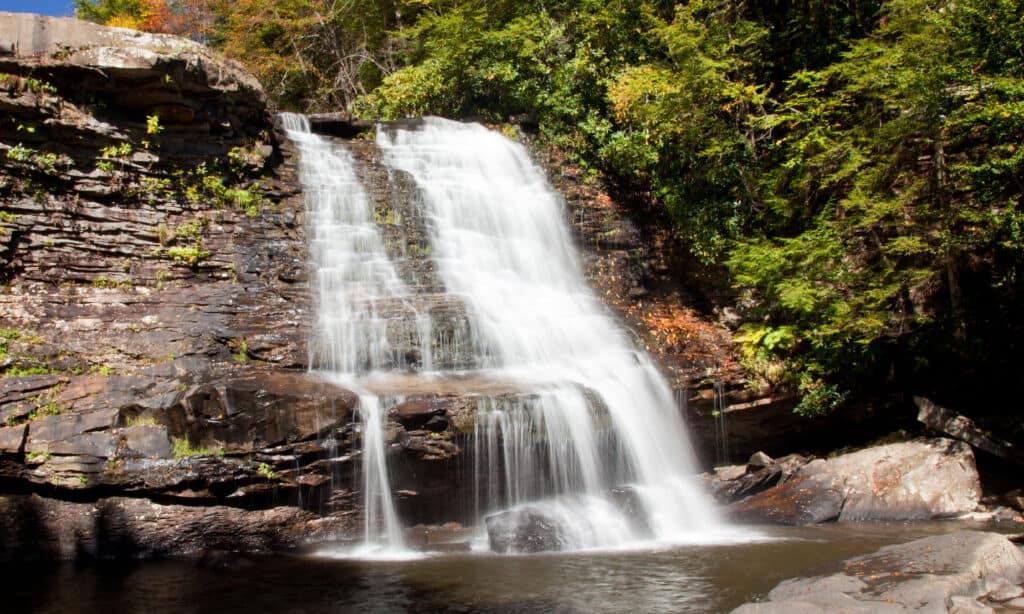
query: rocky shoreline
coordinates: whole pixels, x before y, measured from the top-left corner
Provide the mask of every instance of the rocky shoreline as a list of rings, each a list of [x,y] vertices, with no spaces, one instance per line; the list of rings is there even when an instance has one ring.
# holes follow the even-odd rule
[[[808,578],[796,578],[783,582],[770,591],[763,601],[750,603],[733,610],[734,614],[748,614],[832,612],[946,612],[962,614],[1023,611],[1024,604],[1024,550],[1004,535],[974,531],[962,531],[885,547],[872,554],[853,558],[841,563],[835,573]]]

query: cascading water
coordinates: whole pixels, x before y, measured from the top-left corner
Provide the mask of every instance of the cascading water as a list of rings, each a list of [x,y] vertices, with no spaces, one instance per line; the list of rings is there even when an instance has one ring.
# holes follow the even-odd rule
[[[317,313],[311,364],[359,394],[363,436],[362,481],[367,553],[402,553],[402,534],[392,500],[385,454],[383,401],[365,388],[375,373],[388,372],[422,380],[421,390],[471,367],[493,381],[513,382],[521,394],[483,398],[479,403],[467,451],[474,461],[472,506],[477,520],[528,511],[558,525],[558,549],[619,547],[644,542],[687,542],[717,539],[715,514],[692,477],[697,473],[670,389],[645,354],[637,350],[584,281],[559,200],[521,146],[481,127],[428,117],[418,129],[378,130],[377,144],[391,173],[408,175],[414,183],[430,243],[426,248],[448,301],[463,305],[467,323],[438,327],[429,310],[417,310],[432,289],[412,289],[404,284],[388,254],[370,202],[355,175],[351,153],[310,133],[307,119],[297,115],[282,115],[282,123],[298,149],[312,237],[310,251],[316,273]],[[417,365],[405,364],[409,344],[395,341],[412,339]]]
[[[359,409],[362,425],[362,489],[364,500],[365,545],[360,553],[365,555],[399,553],[405,550],[401,529],[392,500],[384,449],[384,422],[381,399],[363,390],[356,379],[357,375],[402,363],[389,339],[388,322],[379,307],[402,301],[409,294],[388,258],[367,197],[354,172],[350,154],[312,133],[305,115],[281,114],[282,125],[300,152],[300,171],[311,233],[310,252],[314,264],[317,319],[311,343],[311,364],[359,395]]]
[[[704,539],[718,526],[711,506],[691,477],[696,473],[688,442],[669,387],[645,354],[635,349],[584,281],[564,218],[562,204],[521,146],[483,127],[428,117],[418,130],[378,130],[378,143],[390,167],[411,174],[419,189],[438,271],[448,291],[461,297],[468,307],[474,347],[479,348],[481,364],[538,392],[531,400],[482,411],[477,423],[478,461],[489,464],[487,482],[502,481],[504,492],[489,492],[482,504],[485,512],[501,505],[531,506],[581,530],[562,539],[567,548],[583,548],[621,545],[641,538],[612,506],[601,504],[614,488],[628,484],[641,501],[649,531],[658,540],[683,541]]]

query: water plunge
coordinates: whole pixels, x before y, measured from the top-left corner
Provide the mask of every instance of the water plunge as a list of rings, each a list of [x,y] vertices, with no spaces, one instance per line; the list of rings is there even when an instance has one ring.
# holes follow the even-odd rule
[[[514,382],[526,394],[500,399],[480,399],[468,447],[473,459],[472,505],[477,521],[488,526],[492,548],[499,550],[616,548],[647,541],[688,542],[713,540],[719,527],[714,512],[694,480],[696,469],[673,394],[646,354],[638,351],[584,281],[560,200],[521,146],[480,126],[428,118],[416,130],[378,130],[377,144],[390,171],[412,178],[428,237],[428,251],[446,295],[464,305],[468,329],[459,349],[471,351],[470,367],[492,379]],[[352,169],[351,156],[342,148],[311,134],[303,117],[288,115],[282,121],[300,150],[302,179],[310,213],[311,255],[316,271],[318,314],[313,350],[317,367],[360,393],[363,428],[363,492],[368,544],[401,548],[401,534],[391,500],[384,451],[382,402],[360,386],[367,374],[420,370],[418,378],[439,381],[454,374],[449,348],[427,309],[417,309],[416,291],[403,284],[388,256],[367,198]],[[399,346],[417,345],[418,364],[408,364]]]

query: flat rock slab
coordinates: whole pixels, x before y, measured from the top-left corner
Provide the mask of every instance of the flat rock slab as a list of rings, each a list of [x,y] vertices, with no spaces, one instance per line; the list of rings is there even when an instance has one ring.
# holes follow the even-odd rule
[[[117,448],[117,440],[110,432],[90,432],[77,435],[56,441],[39,441],[31,440],[26,445],[26,452],[32,452],[71,456],[90,456],[100,458],[110,458],[115,455]]]
[[[36,444],[64,440],[87,432],[108,429],[114,425],[119,415],[119,409],[104,409],[77,414],[48,416],[31,421],[29,431],[29,440]]]
[[[880,520],[922,520],[954,516],[974,511],[982,493],[972,451],[967,444],[937,437],[875,447],[825,460],[820,458],[805,465],[789,481],[731,505],[727,510],[734,519],[752,522],[772,522],[794,525],[809,524],[835,519],[843,521]]]
[[[851,559],[841,564],[841,571],[827,576],[793,579],[781,583],[769,593],[765,602],[745,604],[732,612],[746,614],[772,614],[812,612],[992,612],[987,604],[991,595],[1005,594],[1008,586],[1017,586],[1024,581],[1024,553],[1004,536],[993,533],[963,531],[921,539],[904,544],[885,547],[872,554]]]

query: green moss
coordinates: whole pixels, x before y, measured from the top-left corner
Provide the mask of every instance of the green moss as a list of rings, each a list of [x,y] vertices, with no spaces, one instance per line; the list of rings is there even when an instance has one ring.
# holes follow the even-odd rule
[[[177,246],[175,247],[153,249],[153,256],[170,259],[178,263],[182,263],[194,266],[211,255],[211,252],[195,245],[186,247]]]
[[[127,419],[125,423],[125,427],[131,427],[145,425],[157,425],[158,423],[155,417],[151,416],[132,416]]]
[[[194,447],[187,437],[182,438],[175,438],[173,441],[173,450],[175,458],[179,459],[196,456],[223,456],[223,450],[208,448]]]

